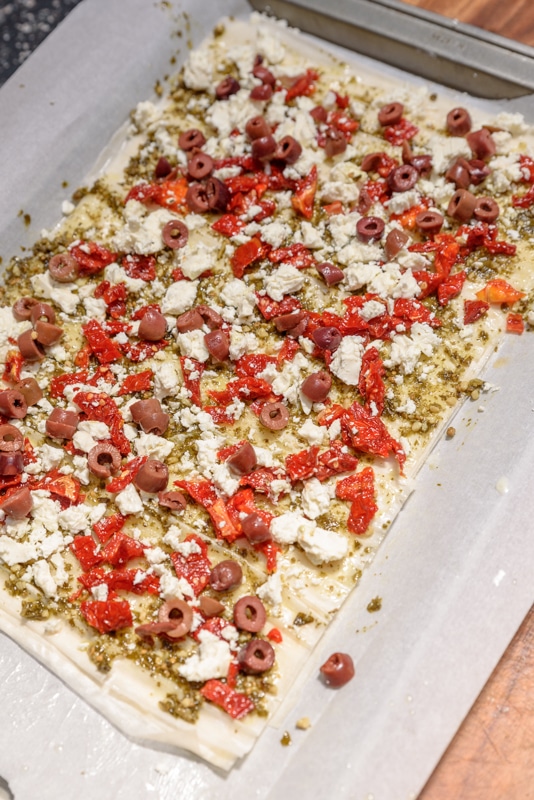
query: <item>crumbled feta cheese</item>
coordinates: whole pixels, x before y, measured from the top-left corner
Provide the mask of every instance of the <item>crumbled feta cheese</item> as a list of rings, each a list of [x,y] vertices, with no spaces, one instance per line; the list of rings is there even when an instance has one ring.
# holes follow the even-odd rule
[[[198,281],[177,281],[169,286],[162,300],[161,306],[161,310],[164,315],[179,315],[190,309],[195,303],[198,287]]]
[[[288,264],[283,264],[278,268],[265,280],[265,289],[268,295],[275,301],[281,301],[286,294],[291,294],[300,290],[303,286],[305,282],[305,276],[303,272]]]
[[[364,350],[365,341],[362,337],[356,336],[344,336],[338,348],[335,352],[330,365],[330,371],[347,385],[354,386],[358,384]]]
[[[137,514],[143,512],[143,503],[134,485],[130,483],[123,491],[116,495],[115,502],[121,514],[125,515],[132,514]]]
[[[230,644],[207,630],[203,630],[198,634],[199,644],[198,652],[193,654],[181,665],[177,669],[178,673],[188,681],[206,681],[213,678],[226,677],[232,658]]]

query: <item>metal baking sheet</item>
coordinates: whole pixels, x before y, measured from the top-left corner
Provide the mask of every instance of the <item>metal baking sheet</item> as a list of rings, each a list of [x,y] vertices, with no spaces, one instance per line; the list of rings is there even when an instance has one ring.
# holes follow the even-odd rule
[[[309,797],[360,800],[403,800],[417,795],[530,607],[533,598],[530,566],[534,552],[530,524],[534,505],[528,479],[534,469],[534,445],[525,432],[532,428],[534,372],[530,334],[507,341],[486,372],[486,379],[501,389],[465,406],[455,421],[456,438],[441,442],[417,479],[416,488],[364,577],[313,655],[309,681],[279,728],[268,728],[249,757],[226,776],[190,756],[180,757],[133,743],[9,639],[0,635],[0,771],[17,800],[60,798],[134,800],[182,798],[188,800]],[[115,130],[124,122],[135,102],[152,97],[155,80],[171,70],[170,59],[178,51],[178,63],[223,14],[246,15],[251,10],[245,0],[149,3],[144,0],[84,0],[0,91],[0,139],[3,143],[2,190],[0,197],[0,254],[5,258],[30,243],[57,220],[61,203],[82,180]],[[354,656],[357,677],[340,692],[329,690],[312,677],[329,652],[342,647]],[[382,610],[370,615],[366,604],[376,596],[382,597]],[[295,730],[295,721],[305,714],[313,724],[308,731]],[[284,748],[279,742],[285,729],[291,733],[292,745]],[[534,116],[516,100],[505,106]],[[30,214],[31,224],[26,228],[23,214]]]

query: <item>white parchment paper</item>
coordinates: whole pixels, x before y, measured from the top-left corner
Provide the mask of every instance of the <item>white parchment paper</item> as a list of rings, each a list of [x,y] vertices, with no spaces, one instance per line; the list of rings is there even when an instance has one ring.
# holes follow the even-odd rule
[[[0,774],[7,779],[17,800],[57,799],[170,800],[322,798],[393,800],[416,797],[533,602],[531,568],[534,554],[531,519],[534,508],[529,478],[534,472],[534,365],[531,334],[507,340],[485,377],[501,389],[463,407],[454,440],[441,442],[418,479],[416,490],[391,530],[377,557],[324,639],[310,666],[310,680],[279,728],[268,728],[249,757],[226,777],[190,756],[179,757],[130,742],[96,711],[5,636],[0,636]],[[5,259],[37,239],[41,228],[51,226],[59,219],[61,203],[83,180],[111,136],[139,100],[151,98],[156,79],[170,72],[185,56],[222,15],[249,13],[246,0],[186,0],[156,4],[150,0],[84,0],[0,91],[1,186],[0,199],[0,253]],[[313,677],[326,656],[339,648],[354,655],[357,677],[340,692],[329,690]],[[369,600],[380,595],[383,609],[373,615],[365,610]],[[295,721],[308,715],[313,725],[307,732],[295,729]],[[280,738],[287,729],[293,744],[282,748]],[[32,217],[27,228],[19,211]]]

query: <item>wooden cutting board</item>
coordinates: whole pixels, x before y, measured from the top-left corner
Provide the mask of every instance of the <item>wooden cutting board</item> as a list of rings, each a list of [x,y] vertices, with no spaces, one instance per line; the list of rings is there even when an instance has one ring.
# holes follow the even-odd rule
[[[534,800],[534,605],[487,683],[421,794],[418,800]],[[405,2],[534,46],[534,4],[533,0],[458,0],[405,0]]]

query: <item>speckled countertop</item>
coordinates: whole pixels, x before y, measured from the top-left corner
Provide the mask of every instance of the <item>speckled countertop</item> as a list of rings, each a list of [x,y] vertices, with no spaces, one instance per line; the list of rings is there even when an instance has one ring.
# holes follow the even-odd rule
[[[10,76],[68,13],[78,4],[81,0],[10,0],[1,0],[0,5],[0,85],[4,83]]]

